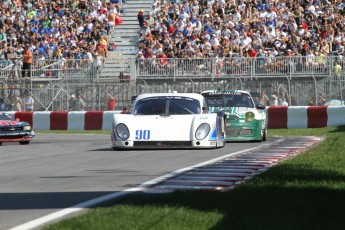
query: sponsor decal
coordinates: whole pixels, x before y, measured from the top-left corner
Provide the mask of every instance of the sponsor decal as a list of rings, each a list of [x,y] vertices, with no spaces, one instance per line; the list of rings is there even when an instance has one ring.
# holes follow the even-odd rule
[[[22,134],[18,132],[15,132],[11,133],[1,133],[0,135],[3,136],[11,136],[18,135]]]
[[[241,95],[241,93],[239,92],[232,91],[230,92],[210,92],[207,94],[212,95]]]
[[[248,135],[252,133],[252,130],[250,129],[244,129],[242,130],[241,131],[241,135]]]

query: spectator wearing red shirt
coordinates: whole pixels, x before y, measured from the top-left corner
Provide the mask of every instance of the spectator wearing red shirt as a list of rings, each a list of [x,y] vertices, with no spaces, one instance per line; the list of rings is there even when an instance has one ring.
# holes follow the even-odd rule
[[[107,110],[115,110],[116,105],[116,101],[114,97],[108,93],[107,96],[108,94],[108,99],[106,101],[107,106]]]
[[[151,53],[152,54],[150,50],[149,49],[145,49],[145,52],[143,52],[145,58],[147,58],[151,57]]]
[[[307,31],[308,31],[308,26],[306,22],[302,22],[301,24],[304,30]]]
[[[158,57],[159,63],[161,66],[167,65],[168,63],[168,59],[166,58],[168,58],[166,54],[162,52],[161,52]]]
[[[170,24],[168,28],[167,29],[168,33],[170,34],[174,34],[175,28],[173,25],[174,24]]]
[[[252,58],[256,57],[256,56],[258,53],[255,49],[251,48],[248,50],[249,57],[250,56]]]

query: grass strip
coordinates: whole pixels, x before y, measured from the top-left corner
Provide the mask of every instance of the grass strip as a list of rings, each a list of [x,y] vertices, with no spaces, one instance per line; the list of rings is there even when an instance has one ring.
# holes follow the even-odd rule
[[[331,128],[307,129],[295,129],[269,130],[269,136],[326,136],[325,141],[301,154],[295,157],[282,162],[258,176],[229,192],[214,192],[196,191],[176,192],[168,194],[155,195],[145,194],[127,197],[118,203],[93,209],[86,214],[68,219],[43,229],[49,230],[58,229],[139,229],[193,229],[197,230],[204,229],[263,229],[267,230],[332,229],[344,229],[345,219],[345,127],[335,127]]]

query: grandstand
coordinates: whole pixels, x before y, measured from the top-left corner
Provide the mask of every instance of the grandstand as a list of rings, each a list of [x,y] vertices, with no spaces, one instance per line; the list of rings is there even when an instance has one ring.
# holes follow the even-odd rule
[[[36,101],[34,110],[53,110],[54,101],[60,100],[60,110],[67,110],[71,94],[80,94],[88,104],[87,109],[98,110],[105,109],[104,101],[108,93],[116,97],[118,107],[129,106],[131,96],[143,92],[151,92],[175,90],[187,92],[196,92],[216,88],[238,88],[263,93],[290,97],[290,105],[307,105],[312,97],[316,103],[321,96],[327,100],[338,99],[342,102],[345,85],[343,72],[345,45],[343,10],[344,4],[338,0],[329,2],[313,1],[310,5],[309,1],[247,1],[239,0],[183,1],[137,0],[126,2],[115,0],[104,1],[86,0],[45,1],[37,0],[19,2],[4,1],[0,10],[0,75],[2,98],[10,98],[28,91]],[[31,78],[28,82],[21,79],[21,63],[16,63],[25,44],[29,44],[34,56],[31,72]],[[144,10],[145,22],[143,28],[139,27],[137,16],[140,9]]]

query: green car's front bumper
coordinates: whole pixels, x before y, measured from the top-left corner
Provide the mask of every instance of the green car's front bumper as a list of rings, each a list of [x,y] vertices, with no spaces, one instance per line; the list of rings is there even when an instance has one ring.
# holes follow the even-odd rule
[[[262,122],[263,121],[254,119],[255,120],[249,121],[246,120],[242,118],[235,119],[227,118],[225,119],[226,133],[226,141],[258,141],[262,140]]]

